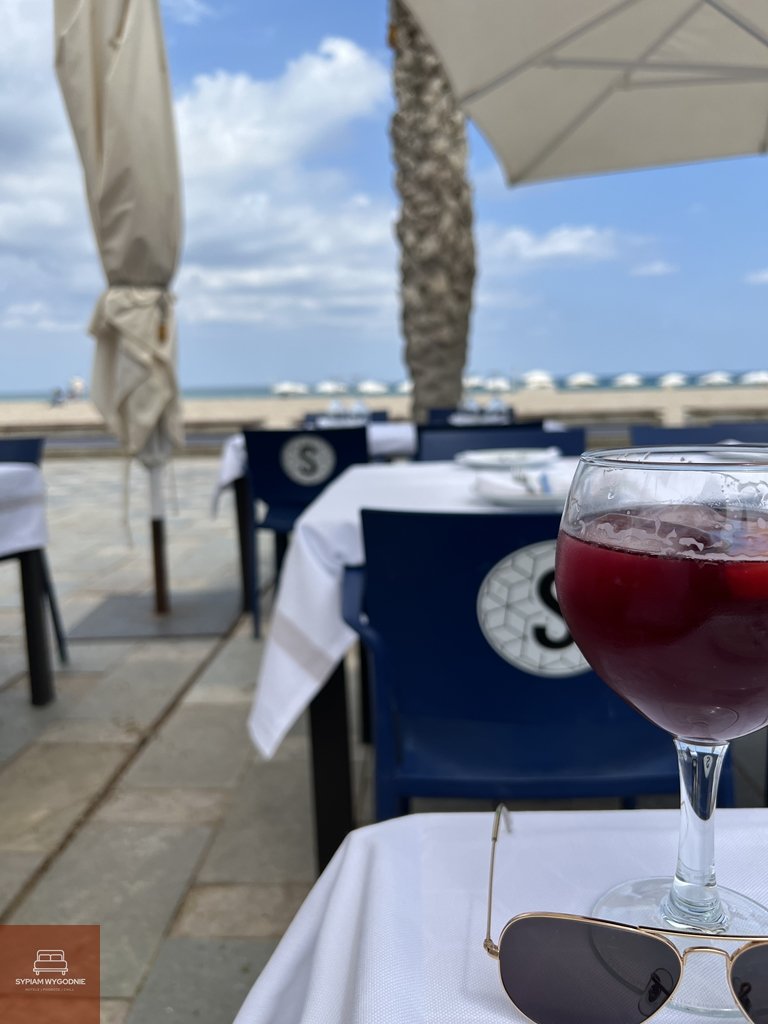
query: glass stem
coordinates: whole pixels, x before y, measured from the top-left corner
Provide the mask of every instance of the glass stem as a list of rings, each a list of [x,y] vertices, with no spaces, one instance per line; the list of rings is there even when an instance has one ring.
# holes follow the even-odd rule
[[[714,816],[720,772],[728,744],[712,744],[694,743],[675,738],[681,785],[681,819],[677,866],[671,889],[662,906],[662,912],[670,923],[689,929],[699,928],[709,932],[726,931],[728,924],[727,915],[719,896],[715,873]]]

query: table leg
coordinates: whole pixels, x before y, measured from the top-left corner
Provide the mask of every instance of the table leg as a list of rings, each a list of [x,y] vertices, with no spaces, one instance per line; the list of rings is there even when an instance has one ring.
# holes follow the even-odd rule
[[[258,600],[254,553],[255,537],[255,529],[253,501],[247,476],[241,476],[234,481],[233,487],[235,499],[243,597],[243,612],[253,611],[255,604]]]
[[[316,853],[319,872],[323,870],[346,835],[354,826],[346,685],[344,665],[342,661],[310,705],[310,721],[315,809]]]
[[[47,704],[55,698],[54,681],[46,619],[44,575],[42,560],[42,553],[38,550],[25,551],[19,555],[24,613],[28,666],[32,703],[39,706]]]

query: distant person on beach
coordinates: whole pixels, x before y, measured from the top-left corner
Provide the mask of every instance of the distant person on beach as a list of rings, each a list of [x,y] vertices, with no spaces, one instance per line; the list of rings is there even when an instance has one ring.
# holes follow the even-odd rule
[[[66,397],[71,400],[83,398],[85,394],[85,381],[80,377],[76,376],[69,379]]]
[[[51,395],[50,402],[51,407],[55,407],[63,405],[66,401],[64,392],[61,387],[55,387]]]

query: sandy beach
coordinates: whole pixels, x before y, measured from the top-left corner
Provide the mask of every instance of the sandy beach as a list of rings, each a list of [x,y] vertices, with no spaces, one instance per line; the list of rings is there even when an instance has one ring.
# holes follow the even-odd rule
[[[719,421],[768,419],[768,386],[710,387],[615,389],[536,389],[512,391],[499,395],[513,410],[516,417],[524,420],[550,418],[578,425],[643,422],[671,426]],[[295,428],[307,412],[322,412],[329,404],[325,396],[278,398],[266,397],[246,397],[186,398],[182,404],[185,426],[189,432],[221,434],[252,425],[274,428]],[[54,407],[42,400],[0,401],[0,435],[29,434],[98,436],[106,433],[100,413],[87,398]],[[409,419],[411,402],[408,395],[386,395],[365,399],[371,410],[385,410],[395,419]],[[479,396],[481,404],[491,397]]]
[[[296,398],[253,397],[249,398],[200,398],[182,399],[183,420],[188,431],[219,432],[238,430],[245,426],[256,425],[273,428],[289,428],[297,425],[306,413],[323,411],[328,406],[328,399],[322,396]],[[44,401],[26,400],[0,402],[0,435],[35,432],[47,434],[58,433],[99,433],[104,431],[103,419],[95,406],[87,399],[70,401],[54,408]],[[391,395],[373,398],[365,403],[372,410],[385,409],[394,418],[408,418],[410,411],[410,399],[406,396]]]

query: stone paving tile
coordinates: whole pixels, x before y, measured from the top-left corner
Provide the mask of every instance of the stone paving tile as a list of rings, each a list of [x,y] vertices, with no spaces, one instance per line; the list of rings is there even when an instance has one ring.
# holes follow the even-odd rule
[[[189,1024],[198,1020],[202,1024],[231,1024],[249,991],[273,951],[275,943],[271,940],[170,938],[163,943],[156,962],[127,1019],[126,1024],[156,1024],[167,1021]]]
[[[226,788],[236,785],[251,754],[251,745],[247,734],[245,717],[240,706],[199,705],[180,707],[138,757],[124,777],[124,784],[131,786],[163,787]]]
[[[44,855],[40,853],[30,853],[4,852],[0,851],[0,918],[5,913],[10,905],[30,879],[44,859]]]
[[[172,579],[182,582],[193,578],[217,580],[220,586],[222,580],[239,578],[239,556],[235,546],[229,537],[217,537],[213,534],[206,545],[202,546],[198,543],[190,543],[186,551],[176,548],[170,560],[169,571]]]
[[[310,883],[287,883],[280,885],[209,885],[197,886],[190,891],[173,928],[172,935],[198,937],[239,937],[278,938],[284,933],[310,889]]]
[[[252,635],[238,635],[229,640],[217,654],[185,696],[184,704],[241,704],[249,705],[252,701],[263,649],[263,641],[254,639]]]
[[[60,667],[60,675],[65,676],[71,673],[103,673],[108,671],[118,664],[121,660],[136,650],[139,645],[136,641],[128,642],[117,641],[107,642],[89,641],[88,643],[70,642],[69,647],[69,665]]]
[[[222,820],[230,803],[232,794],[231,790],[176,788],[130,788],[124,785],[118,787],[96,810],[93,820],[104,822],[125,822],[171,824],[175,825],[214,824]]]
[[[120,563],[99,576],[99,589],[112,593],[145,592],[152,584],[152,572],[151,565],[142,565]]]
[[[88,823],[78,833],[11,917],[10,923],[100,923],[101,929],[103,998],[132,998],[151,963],[162,937],[189,885],[202,852],[211,834],[207,828],[108,823]]]
[[[311,751],[309,734],[288,734],[272,758],[270,763],[281,763],[285,761],[307,761],[310,756]],[[262,762],[261,756],[254,750],[253,759],[257,764]]]
[[[131,1005],[130,1001],[126,1000],[101,1000],[100,1009],[100,1024],[125,1024]]]
[[[312,818],[309,790],[309,767],[304,761],[283,761],[250,765],[233,795],[232,804],[211,846],[197,880],[202,883],[280,884],[286,882],[313,882],[316,874],[312,828],[307,827]]]
[[[99,686],[76,705],[69,716],[81,719],[98,719],[111,721],[129,728],[148,729],[160,718],[197,669],[200,663],[213,647],[216,641],[200,640],[174,641],[166,640],[162,642],[150,642],[139,645],[101,678]]]
[[[31,705],[27,678],[25,674],[0,694],[0,766],[8,762],[23,749],[41,737],[53,724],[67,715],[77,701],[83,697],[95,684],[94,676],[56,676],[57,700],[41,707]]]
[[[69,632],[83,619],[92,612],[102,603],[104,595],[99,593],[86,593],[82,591],[78,591],[75,596],[65,598],[60,604],[60,612],[65,631]]]
[[[119,743],[136,746],[140,741],[142,734],[138,728],[113,722],[73,718],[55,722],[40,734],[37,740],[41,743]]]
[[[106,786],[130,755],[130,747],[120,744],[36,743],[29,747],[0,771],[0,851],[52,852],[102,789]]]
[[[0,608],[0,632],[5,637],[13,637],[15,640],[24,637],[24,619],[18,607],[11,607],[9,608]],[[16,597],[16,605],[18,605],[18,597]]]

